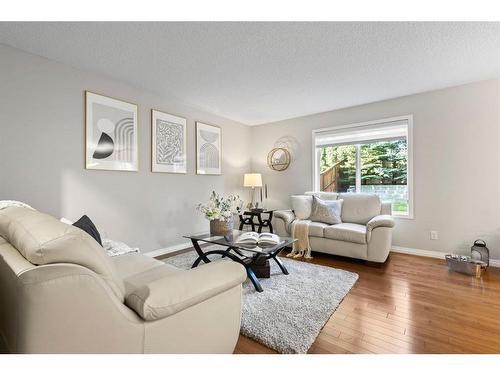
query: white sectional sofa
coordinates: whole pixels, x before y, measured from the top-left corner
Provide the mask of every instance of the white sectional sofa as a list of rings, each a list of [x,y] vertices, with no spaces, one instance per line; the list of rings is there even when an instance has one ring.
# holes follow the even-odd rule
[[[306,219],[308,208],[310,213],[313,195],[324,200],[343,200],[341,215],[342,223],[333,225],[317,222],[311,222],[309,229],[309,242],[313,251],[361,259],[378,263],[385,262],[391,249],[392,233],[395,222],[391,216],[392,212],[390,203],[382,203],[378,196],[372,194],[344,193],[307,192],[302,195],[292,197],[292,209],[274,212],[273,225],[276,234],[290,237],[291,225],[300,209],[300,219]]]

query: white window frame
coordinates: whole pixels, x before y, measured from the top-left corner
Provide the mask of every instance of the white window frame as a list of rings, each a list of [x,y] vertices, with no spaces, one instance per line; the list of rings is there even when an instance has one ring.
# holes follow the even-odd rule
[[[408,157],[407,164],[408,207],[408,214],[404,215],[394,215],[394,217],[405,219],[414,219],[414,204],[413,171],[413,114],[400,116],[370,121],[317,129],[312,130],[312,184],[312,191],[319,192],[320,183],[319,178],[320,155],[319,148],[316,148],[315,138],[317,133],[321,133],[326,131],[367,126],[399,121],[406,121],[408,125],[407,146]],[[361,173],[361,168],[357,165],[356,174]],[[360,158],[357,158],[357,163],[360,163]],[[358,186],[355,188],[359,191]]]

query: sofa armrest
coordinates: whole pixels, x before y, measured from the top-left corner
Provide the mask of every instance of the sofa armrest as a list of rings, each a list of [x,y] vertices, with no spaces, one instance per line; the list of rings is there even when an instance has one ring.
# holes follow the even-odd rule
[[[177,313],[189,307],[197,304],[242,284],[247,278],[245,269],[241,264],[234,262],[222,261],[207,264],[190,270],[171,274],[142,286],[126,296],[125,303],[145,320],[149,321],[161,319]]]
[[[296,218],[294,212],[291,210],[279,210],[274,212],[274,217],[283,221],[285,230],[289,233],[290,233],[290,227],[292,223]]]
[[[392,228],[395,226],[395,222],[393,218],[389,215],[380,215],[373,217],[367,224],[367,241],[370,241],[371,236],[371,232],[376,228],[381,227]]]

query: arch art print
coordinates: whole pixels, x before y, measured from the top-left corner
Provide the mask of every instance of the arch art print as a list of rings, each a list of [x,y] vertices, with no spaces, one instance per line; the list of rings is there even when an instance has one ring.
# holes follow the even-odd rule
[[[152,124],[152,172],[181,173],[187,173],[186,148],[186,119],[155,110],[152,110],[151,114]]]
[[[221,130],[219,127],[198,122],[196,122],[196,152],[197,174],[216,175],[221,175],[222,173],[221,167],[222,163],[222,135]]]
[[[134,104],[86,91],[86,168],[91,169],[126,171],[138,171],[138,106]]]

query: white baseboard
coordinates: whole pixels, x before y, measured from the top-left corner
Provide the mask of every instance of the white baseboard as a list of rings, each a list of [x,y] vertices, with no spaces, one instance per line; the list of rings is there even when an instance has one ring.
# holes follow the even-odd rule
[[[392,246],[391,251],[393,252],[407,254],[419,256],[429,257],[436,258],[444,259],[444,258],[446,254],[445,253],[436,251],[419,249],[411,248],[396,246]]]
[[[443,259],[445,258],[446,253],[436,251],[419,249],[410,248],[397,246],[392,246],[391,252],[393,252],[414,255],[419,256],[436,258]],[[489,262],[491,267],[500,267],[500,259],[490,259]]]
[[[500,267],[500,260],[498,259],[490,259],[489,262],[490,266],[493,267]]]
[[[159,249],[144,253],[144,255],[146,255],[152,257],[156,257],[164,255],[171,253],[191,247],[192,247],[192,243],[190,242],[186,242],[179,244],[175,245],[164,248]]]

